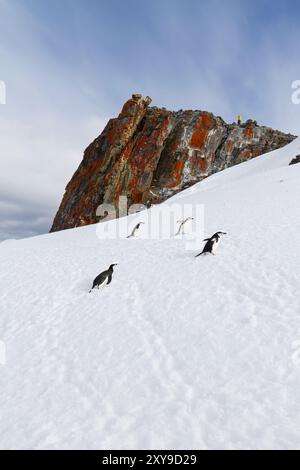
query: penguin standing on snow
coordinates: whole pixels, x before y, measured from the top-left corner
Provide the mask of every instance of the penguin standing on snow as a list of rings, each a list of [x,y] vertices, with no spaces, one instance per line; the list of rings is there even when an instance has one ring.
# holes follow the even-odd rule
[[[227,234],[224,232],[218,231],[220,232],[217,232],[211,237],[203,240],[207,242],[206,243],[203,249],[196,257],[209,253],[214,255],[220,241],[221,236]]]
[[[176,234],[174,235],[176,236],[180,234],[180,231],[183,235],[185,233],[184,231],[184,227],[187,222],[191,220],[195,220],[191,217],[189,217],[187,218],[182,220],[178,220],[177,223],[181,223],[180,224],[179,228]]]
[[[101,273],[94,279],[92,288],[90,289],[89,293],[96,287],[98,288],[106,283],[107,286],[110,283],[112,279],[113,269],[117,264],[111,264],[108,270],[104,271]]]
[[[136,235],[136,233],[139,229],[142,224],[144,224],[144,222],[139,222],[133,229],[130,235],[126,237],[128,238],[135,237]]]

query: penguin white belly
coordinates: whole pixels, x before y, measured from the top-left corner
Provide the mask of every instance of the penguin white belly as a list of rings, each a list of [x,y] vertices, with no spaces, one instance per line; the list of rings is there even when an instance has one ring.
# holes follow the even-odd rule
[[[106,284],[107,286],[108,280],[108,278],[106,278],[102,283],[98,285],[98,289],[102,289]]]
[[[192,222],[191,220],[187,220],[184,225],[184,228],[188,231],[190,231],[192,227]]]
[[[217,241],[216,241],[213,243],[212,252],[215,253],[217,249],[219,244],[219,240]]]
[[[140,233],[141,233],[141,229],[142,227],[140,226],[136,228],[135,227],[133,234],[134,237],[139,237]]]

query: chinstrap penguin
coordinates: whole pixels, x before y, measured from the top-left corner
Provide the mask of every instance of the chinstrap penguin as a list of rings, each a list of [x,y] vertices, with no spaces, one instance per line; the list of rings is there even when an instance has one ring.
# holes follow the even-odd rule
[[[111,264],[109,268],[101,273],[94,279],[92,288],[90,289],[89,293],[96,287],[98,288],[106,283],[106,285],[107,285],[111,282],[113,273],[113,268],[118,264],[114,263],[116,264]]]
[[[178,220],[177,223],[181,223],[180,224],[179,228],[176,234],[174,235],[176,236],[180,234],[180,233],[185,234],[184,228],[186,223],[189,221],[194,220],[192,217],[187,217],[187,218],[182,220]]]
[[[206,243],[203,249],[196,257],[209,253],[214,255],[220,241],[221,236],[226,234],[226,232],[224,232],[218,231],[220,232],[216,232],[212,237],[204,239],[205,242],[206,240]]]
[[[142,224],[144,224],[144,222],[139,222],[133,229],[130,235],[127,236],[127,238],[135,237],[136,235],[136,233],[139,229]]]

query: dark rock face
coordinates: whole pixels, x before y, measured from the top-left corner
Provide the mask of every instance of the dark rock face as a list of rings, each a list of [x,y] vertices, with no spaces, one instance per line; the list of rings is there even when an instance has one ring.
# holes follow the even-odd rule
[[[158,203],[214,173],[267,152],[284,146],[292,141],[295,137],[263,126],[258,126],[256,122],[250,120],[240,126],[236,124],[226,124],[222,118],[203,111],[169,111],[164,108],[149,107],[152,100],[148,97],[143,99],[141,95],[132,95],[131,99],[125,103],[118,117],[110,120],[100,136],[85,149],[83,160],[68,185],[60,207],[55,217],[51,231],[56,231],[97,222],[96,210],[101,203],[117,204],[120,195],[126,195],[129,203]]]
[[[291,160],[290,164],[288,165],[293,165],[299,163],[300,163],[300,155],[297,156]]]

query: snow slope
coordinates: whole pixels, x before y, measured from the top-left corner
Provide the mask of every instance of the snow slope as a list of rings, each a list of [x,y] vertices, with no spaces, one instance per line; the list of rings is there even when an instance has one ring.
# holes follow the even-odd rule
[[[299,235],[300,165],[287,166],[291,159],[300,152],[300,139],[287,147],[221,172],[179,194],[160,206],[120,220],[0,245],[0,336],[2,351],[0,366],[0,447],[4,449],[111,449],[118,448],[279,449],[300,448],[300,364]],[[164,227],[162,239],[126,239],[129,226],[158,212],[164,217],[173,202],[189,213],[190,205],[204,204],[204,234],[198,220],[194,230],[204,238],[221,229],[229,233],[221,242],[217,256],[193,257],[203,247],[200,242],[193,250],[184,238],[173,238],[174,226]],[[118,262],[112,283],[102,290],[87,294],[93,278],[113,262]],[[119,240],[108,239],[106,231],[116,226],[120,227],[121,236]]]

